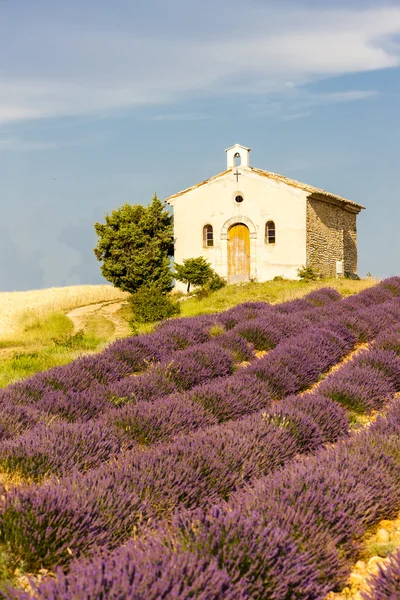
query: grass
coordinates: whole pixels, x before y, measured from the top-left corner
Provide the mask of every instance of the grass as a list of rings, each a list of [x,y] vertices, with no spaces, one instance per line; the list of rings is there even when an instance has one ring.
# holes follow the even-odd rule
[[[112,338],[115,332],[115,327],[114,323],[105,317],[101,315],[94,314],[89,316],[86,320],[84,329],[85,333],[93,337],[107,340]]]
[[[127,298],[127,294],[106,285],[99,286],[77,286],[25,292],[0,293],[0,371],[0,388],[11,383],[52,367],[67,364],[82,354],[100,350],[116,337],[116,327],[112,317],[94,312],[88,315],[79,323],[78,330],[74,330],[74,324],[66,314],[73,309],[88,305],[122,301]],[[205,298],[199,299],[194,296],[181,298],[181,317],[188,317],[200,314],[218,312],[247,301],[266,301],[272,303],[278,303],[302,297],[314,289],[327,286],[335,288],[344,296],[356,293],[376,283],[375,279],[370,278],[359,281],[340,279],[329,279],[316,282],[288,281],[273,281],[262,283],[250,283],[228,286],[211,294]],[[113,315],[120,322],[128,322],[130,315],[130,310],[128,304],[123,304]],[[148,333],[152,331],[155,323],[139,325],[134,333]],[[119,335],[129,335],[129,329],[127,325],[120,330]],[[214,331],[212,335],[218,335],[219,331]]]
[[[108,340],[107,336],[99,335],[99,331],[104,331],[104,327],[99,327],[98,323],[91,323],[92,327],[87,332],[83,331],[74,332],[74,326],[72,322],[65,314],[58,312],[46,314],[42,317],[30,311],[22,314],[16,327],[17,332],[13,337],[0,339],[0,387],[3,387],[15,381],[29,376],[39,371],[66,364],[84,352],[93,351]]]
[[[371,278],[356,281],[344,279],[328,279],[311,282],[285,280],[281,281],[270,281],[262,283],[253,282],[227,286],[200,300],[195,297],[191,297],[181,301],[181,316],[193,316],[197,314],[218,312],[247,301],[265,301],[275,304],[299,298],[313,290],[323,287],[331,287],[337,290],[344,296],[355,294],[366,288],[376,284],[378,280]]]

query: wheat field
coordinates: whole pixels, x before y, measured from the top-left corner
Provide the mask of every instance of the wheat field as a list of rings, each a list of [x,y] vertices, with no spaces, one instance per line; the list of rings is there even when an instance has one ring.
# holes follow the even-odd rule
[[[31,311],[40,316],[54,312],[66,312],[78,307],[102,302],[124,300],[129,294],[109,285],[79,285],[73,286],[16,292],[0,292],[0,338],[17,333],[20,321],[24,314]]]

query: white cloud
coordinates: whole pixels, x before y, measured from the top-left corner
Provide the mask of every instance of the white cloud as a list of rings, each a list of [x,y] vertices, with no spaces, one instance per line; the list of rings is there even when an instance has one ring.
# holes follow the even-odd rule
[[[350,90],[339,92],[318,93],[312,92],[306,88],[294,88],[285,92],[281,92],[273,95],[273,99],[261,102],[249,104],[250,116],[258,118],[262,116],[286,121],[309,117],[312,113],[312,109],[320,106],[338,103],[351,102],[372,98],[378,95],[378,92],[374,90]]]
[[[35,151],[39,151],[57,148],[61,146],[65,147],[81,145],[82,141],[80,140],[74,140],[62,142],[50,141],[30,140],[15,136],[9,136],[7,137],[0,137],[0,151],[30,152]]]
[[[167,113],[163,114],[159,114],[154,116],[152,120],[157,121],[189,121],[208,120],[209,118],[207,115],[194,113]]]
[[[301,112],[283,115],[282,118],[283,121],[291,121],[305,118],[310,117],[312,113],[309,111],[307,112]]]
[[[350,90],[342,92],[335,92],[314,94],[310,94],[305,96],[305,103],[309,106],[313,106],[323,104],[346,102],[353,101],[362,100],[374,97],[378,95],[378,91],[374,90]]]
[[[70,115],[101,114],[142,105],[158,105],[178,102],[194,96],[249,95],[259,94],[263,97],[277,92],[289,94],[317,78],[400,66],[400,49],[394,38],[400,33],[400,7],[390,6],[374,9],[300,9],[297,4],[283,4],[279,10],[275,4],[257,5],[249,0],[242,0],[239,14],[227,0],[221,0],[220,12],[216,15],[209,33],[205,29],[202,36],[191,35],[181,27],[168,35],[145,35],[146,28],[120,31],[98,26],[92,30],[46,23],[43,27],[26,24],[26,36],[20,35],[18,39],[18,52],[8,67],[12,76],[4,70],[0,75],[0,123]],[[366,97],[363,91],[341,93],[335,101],[361,100]],[[191,120],[192,115],[159,114],[156,120]],[[171,0],[170,11],[179,21],[179,0]]]

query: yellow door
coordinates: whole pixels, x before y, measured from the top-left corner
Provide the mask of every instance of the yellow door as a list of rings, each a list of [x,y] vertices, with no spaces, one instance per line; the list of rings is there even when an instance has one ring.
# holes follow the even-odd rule
[[[233,225],[229,230],[228,235],[228,283],[235,283],[249,280],[250,276],[250,243],[249,230],[247,226],[241,223]]]

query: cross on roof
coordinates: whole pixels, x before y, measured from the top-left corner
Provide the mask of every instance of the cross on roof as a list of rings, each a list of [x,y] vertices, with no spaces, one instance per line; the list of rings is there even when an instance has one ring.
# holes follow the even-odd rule
[[[236,170],[234,174],[234,175],[236,178],[237,183],[239,180],[239,176],[241,176],[241,172],[240,174],[236,168]]]

